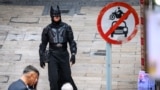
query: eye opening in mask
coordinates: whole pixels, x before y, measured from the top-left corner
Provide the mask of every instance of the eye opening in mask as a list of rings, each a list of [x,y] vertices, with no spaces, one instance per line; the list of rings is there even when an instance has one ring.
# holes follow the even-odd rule
[[[60,15],[59,14],[56,14],[52,15],[52,17],[60,17]]]

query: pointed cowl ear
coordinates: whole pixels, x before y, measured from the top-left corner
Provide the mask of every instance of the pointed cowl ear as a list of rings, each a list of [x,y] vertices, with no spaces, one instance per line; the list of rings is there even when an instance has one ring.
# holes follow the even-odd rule
[[[57,7],[57,11],[60,16],[61,16],[61,12],[58,4]]]
[[[57,6],[57,10],[60,11],[59,6],[58,4]]]
[[[52,6],[51,6],[50,11],[50,15],[52,18],[54,11],[54,10]]]

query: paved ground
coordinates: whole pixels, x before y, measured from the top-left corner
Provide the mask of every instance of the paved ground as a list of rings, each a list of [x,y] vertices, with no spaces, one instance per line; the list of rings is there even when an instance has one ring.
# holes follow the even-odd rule
[[[44,14],[45,6],[32,6],[10,5],[0,5],[0,63],[0,90],[7,90],[9,84],[20,77],[21,73],[25,66],[30,64],[36,66],[40,71],[40,78],[38,86],[38,90],[49,90],[48,78],[47,73],[47,64],[45,69],[41,69],[39,65],[39,61],[38,52],[40,41],[42,29],[50,22],[50,18],[48,14]],[[72,75],[79,89],[77,90],[106,90],[106,66],[105,55],[106,49],[105,51],[106,44],[97,31],[96,22],[98,14],[102,7],[103,6],[90,7],[92,6],[84,6],[80,8],[79,13],[73,13],[70,11],[71,14],[67,14],[63,13],[62,20],[66,22],[71,25],[74,31],[75,39],[77,43],[78,47],[78,53],[76,57],[76,64],[72,68]],[[121,45],[113,45],[112,48],[112,90],[136,90],[137,76],[140,69],[140,53],[141,55],[140,48],[140,36],[139,31],[135,38],[128,43]],[[139,6],[134,7],[137,11],[139,14]]]

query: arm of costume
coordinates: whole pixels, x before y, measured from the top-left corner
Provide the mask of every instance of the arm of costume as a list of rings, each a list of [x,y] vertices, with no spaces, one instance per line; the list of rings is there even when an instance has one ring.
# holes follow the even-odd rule
[[[48,36],[47,35],[48,31],[48,27],[46,27],[45,29],[44,27],[41,37],[41,43],[39,47],[39,55],[41,59],[39,60],[43,60],[44,58],[44,54],[46,50],[46,47],[48,43]]]
[[[68,30],[67,28],[68,32],[68,39],[70,47],[71,54],[73,55],[74,53],[74,56],[77,52],[77,46],[75,41],[74,40],[73,32],[71,26],[68,26]]]

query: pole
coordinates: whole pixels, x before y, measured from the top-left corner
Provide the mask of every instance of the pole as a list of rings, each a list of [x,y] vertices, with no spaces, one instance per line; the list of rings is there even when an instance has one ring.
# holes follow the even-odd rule
[[[112,90],[112,85],[111,82],[112,84],[111,77],[112,79],[111,74],[111,56],[112,58],[111,53],[111,44],[107,43],[106,44],[106,87],[107,85],[106,90]]]
[[[141,29],[141,33],[140,31],[141,35],[140,33],[141,37],[141,69],[147,71],[147,65],[146,67],[147,62],[146,64],[146,59],[145,46],[145,35],[144,32],[145,34],[144,28],[145,30],[145,25],[144,27],[145,23],[144,20],[145,22],[145,17],[143,16],[145,16],[144,12],[145,14],[145,10],[144,7],[145,9],[144,5],[146,1],[144,0],[140,0],[140,20],[141,24],[140,22]]]

